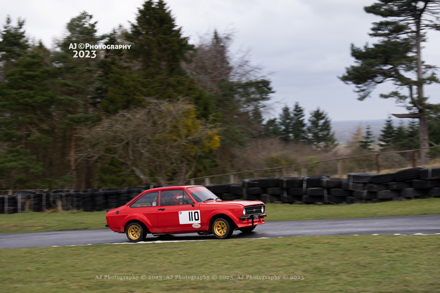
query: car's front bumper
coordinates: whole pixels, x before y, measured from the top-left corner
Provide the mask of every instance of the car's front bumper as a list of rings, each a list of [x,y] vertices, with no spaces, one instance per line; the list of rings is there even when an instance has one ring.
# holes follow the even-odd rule
[[[239,218],[240,221],[251,220],[263,218],[267,216],[266,214],[253,214],[245,216]]]

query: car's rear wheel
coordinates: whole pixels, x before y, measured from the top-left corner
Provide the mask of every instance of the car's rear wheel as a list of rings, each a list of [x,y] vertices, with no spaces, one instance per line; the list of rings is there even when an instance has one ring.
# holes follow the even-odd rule
[[[215,237],[219,239],[225,239],[231,236],[233,231],[231,225],[227,219],[222,218],[218,218],[213,222],[212,227],[212,231]]]
[[[242,228],[239,230],[243,233],[248,233],[252,232],[255,228],[256,226],[251,227],[253,226],[250,227]]]
[[[146,236],[146,230],[141,224],[134,222],[135,223],[131,223],[127,226],[126,233],[127,238],[132,242],[136,242],[144,240]]]

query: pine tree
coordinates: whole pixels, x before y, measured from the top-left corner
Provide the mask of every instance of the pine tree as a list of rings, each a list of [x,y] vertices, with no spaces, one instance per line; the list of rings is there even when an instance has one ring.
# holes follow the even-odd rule
[[[208,119],[214,113],[214,105],[212,96],[197,87],[194,82],[181,67],[181,63],[188,60],[187,56],[195,48],[188,43],[188,38],[182,36],[181,29],[176,26],[175,21],[164,1],[160,0],[156,3],[151,0],[147,0],[138,11],[135,23],[132,23],[130,31],[125,34],[126,40],[133,45],[127,53],[132,62],[140,64],[140,69],[133,74],[137,75],[142,89],[140,94],[146,97],[155,97],[161,99],[172,100],[176,101],[183,97],[189,97],[191,102],[196,106],[198,118]],[[127,85],[131,90],[132,84]]]
[[[264,133],[266,137],[271,137],[280,138],[281,134],[281,131],[276,118],[271,118],[273,119],[270,119],[265,123],[263,127]]]
[[[367,125],[366,128],[365,134],[362,138],[362,139],[359,143],[360,148],[364,149],[365,150],[372,151],[372,149],[374,142],[374,138],[371,129],[370,125]]]
[[[0,168],[11,168],[17,171],[6,172],[5,176],[14,176],[9,179],[12,185],[20,184],[21,188],[29,185],[22,183],[27,180],[33,182],[33,187],[42,186],[44,178],[51,178],[50,170],[42,167],[50,167],[50,145],[53,139],[53,113],[58,101],[51,83],[56,74],[48,59],[48,50],[41,44],[34,46],[17,60],[13,64],[5,74],[6,82],[0,84],[0,109],[4,116],[0,121],[0,141],[6,142],[9,147],[2,156],[2,161],[5,165]],[[38,170],[38,172],[21,172],[24,163],[28,165],[29,170]],[[43,177],[34,177],[37,173]]]
[[[407,140],[406,145],[407,143],[407,149],[418,149],[420,145],[419,142],[419,126],[416,120],[415,119],[411,119],[406,129],[406,136]],[[431,132],[433,136],[437,135],[437,134],[430,131],[430,136],[432,140],[431,134]],[[430,126],[429,130],[432,127]],[[436,126],[431,126],[434,127]]]
[[[11,24],[12,23],[11,18],[8,16],[5,24],[0,34],[0,82],[4,82],[5,78],[4,74],[10,69],[12,68],[14,63],[21,57],[25,54],[27,50],[30,46],[26,37],[25,36],[25,32],[23,28],[25,21],[20,19],[18,19],[16,27]]]
[[[379,145],[382,151],[392,148],[395,135],[395,129],[391,117],[387,117],[389,118],[385,121],[385,124],[381,131],[381,133],[379,139]]]
[[[397,150],[404,150],[408,149],[407,138],[407,130],[402,120],[399,124],[395,129],[394,135],[392,143],[394,148]]]
[[[96,58],[74,58],[75,53],[71,47],[71,44],[97,44],[101,37],[97,36],[96,22],[92,22],[93,16],[85,12],[81,12],[78,16],[71,19],[66,26],[68,33],[62,40],[57,43],[58,47],[52,58],[52,62],[56,65],[57,70],[56,87],[59,97],[63,98],[65,107],[62,112],[57,130],[57,135],[60,137],[67,127],[70,131],[70,139],[61,141],[59,137],[57,143],[60,149],[63,148],[62,144],[66,143],[70,143],[69,159],[70,173],[75,178],[79,178],[78,168],[76,159],[77,155],[77,128],[92,123],[98,119],[96,113],[94,96],[96,95],[95,90],[98,80],[98,52]],[[58,173],[65,172],[62,165],[65,161],[65,156],[61,153],[59,153]],[[79,188],[79,181],[76,181],[76,188]]]
[[[292,140],[292,131],[293,117],[292,117],[290,108],[286,105],[282,108],[282,111],[278,119],[278,124],[280,129],[281,135],[280,139],[284,141],[284,142],[288,142]]]
[[[306,125],[305,120],[304,109],[300,106],[298,102],[296,102],[293,109],[292,114],[292,120],[291,131],[293,138],[294,142],[300,142],[305,140],[306,136]]]
[[[393,82],[398,88],[408,90],[404,94],[396,90],[388,94],[381,94],[381,98],[392,98],[399,102],[408,102],[409,113],[392,115],[398,118],[419,118],[419,144],[422,163],[426,163],[425,156],[429,146],[427,111],[432,108],[433,104],[428,103],[428,99],[424,92],[424,85],[440,82],[435,72],[436,67],[428,64],[422,60],[422,43],[427,41],[427,29],[440,30],[439,17],[440,2],[436,0],[379,0],[371,5],[365,7],[365,12],[385,18],[384,20],[373,23],[370,36],[378,38],[378,42],[371,46],[367,44],[362,48],[351,46],[351,54],[356,60],[356,64],[347,68],[345,74],[339,79],[348,84],[354,84],[359,95],[359,100],[363,100],[368,97],[377,85],[389,81]]]
[[[346,145],[348,149],[349,149],[353,152],[356,152],[359,147],[360,143],[362,139],[363,131],[364,131],[363,128],[362,124],[359,124],[355,132],[351,135],[351,139],[349,141],[348,140]]]
[[[325,150],[332,150],[337,145],[336,140],[332,131],[331,126],[331,122],[326,113],[318,108],[316,109],[318,110],[312,111],[308,121],[310,123],[307,127],[307,136],[308,140],[315,148]]]

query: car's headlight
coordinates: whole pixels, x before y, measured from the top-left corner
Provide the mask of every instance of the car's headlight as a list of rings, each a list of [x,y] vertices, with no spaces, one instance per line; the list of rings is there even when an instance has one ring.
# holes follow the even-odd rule
[[[261,213],[264,213],[265,209],[265,207],[263,206],[261,206]]]
[[[246,211],[244,207],[243,209],[243,216],[247,215],[246,214]]]

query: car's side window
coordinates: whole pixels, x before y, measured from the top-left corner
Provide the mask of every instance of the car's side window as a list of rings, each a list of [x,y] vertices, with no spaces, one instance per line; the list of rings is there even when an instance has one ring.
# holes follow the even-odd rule
[[[161,191],[160,201],[160,205],[162,206],[179,205],[192,204],[192,201],[186,193],[182,190],[170,190],[166,191]]]
[[[158,198],[159,192],[150,192],[152,193],[148,193],[143,196],[130,206],[133,208],[144,207],[153,207],[158,205]]]

